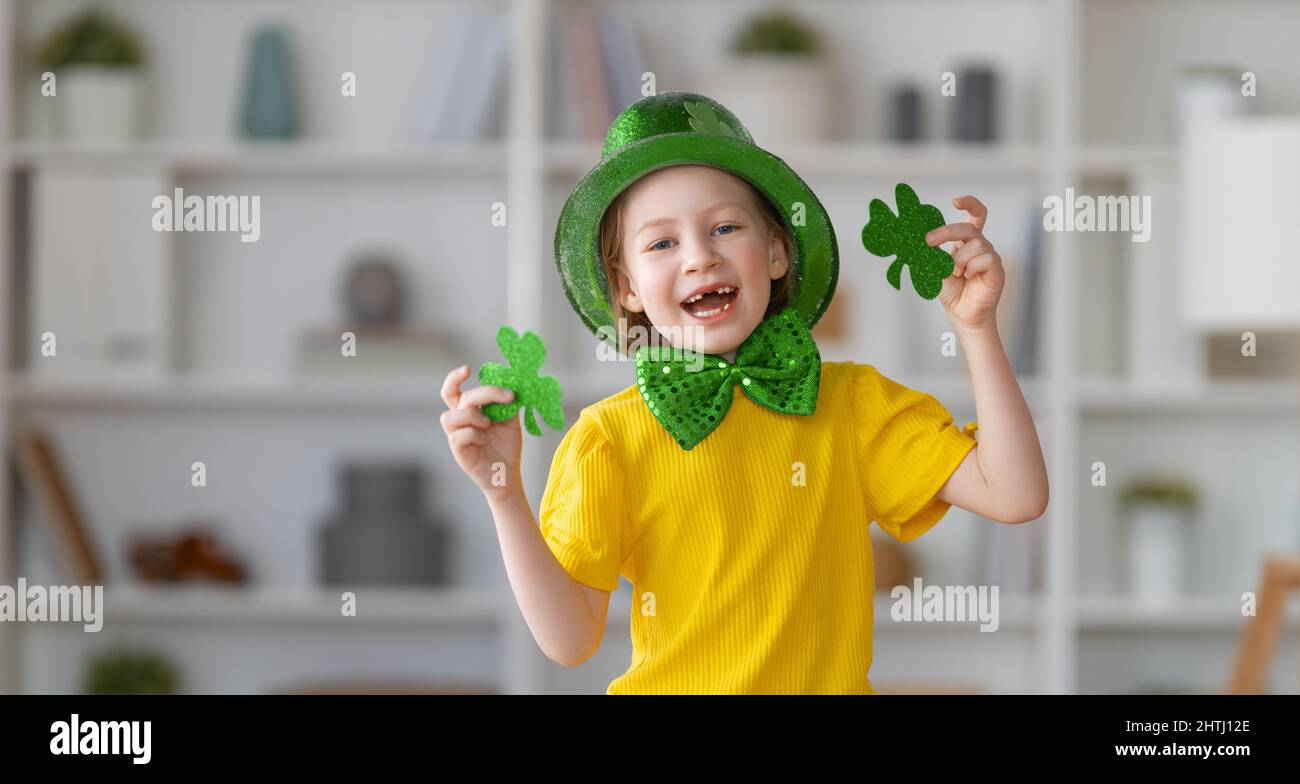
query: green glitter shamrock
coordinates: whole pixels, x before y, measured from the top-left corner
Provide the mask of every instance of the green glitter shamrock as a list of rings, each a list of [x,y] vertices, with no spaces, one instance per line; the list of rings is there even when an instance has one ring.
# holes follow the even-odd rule
[[[687,111],[690,116],[687,123],[697,132],[724,136],[737,139],[737,134],[726,122],[719,120],[712,108],[706,102],[698,102],[684,101],[682,105]]]
[[[566,422],[562,401],[562,390],[558,380],[552,376],[539,376],[538,372],[545,358],[546,352],[542,339],[532,332],[525,332],[522,338],[510,326],[502,326],[497,332],[497,344],[509,363],[509,367],[493,362],[484,362],[479,369],[479,382],[511,389],[516,394],[510,403],[488,403],[482,406],[482,412],[496,423],[515,417],[521,407],[525,408],[525,421],[527,432],[541,437],[541,431],[534,418],[534,410],[539,411],[543,420],[553,429],[561,430]]]
[[[896,217],[890,210],[887,204],[879,199],[873,199],[869,206],[869,222],[862,229],[862,241],[865,248],[874,255],[884,257],[897,255],[887,271],[887,280],[896,289],[901,290],[901,270],[904,265],[909,265],[909,276],[917,293],[925,299],[933,299],[939,294],[944,279],[951,275],[955,265],[952,256],[941,248],[928,245],[925,238],[927,233],[944,225],[943,215],[937,207],[921,203],[914,190],[904,182],[896,185],[895,196],[899,212]]]

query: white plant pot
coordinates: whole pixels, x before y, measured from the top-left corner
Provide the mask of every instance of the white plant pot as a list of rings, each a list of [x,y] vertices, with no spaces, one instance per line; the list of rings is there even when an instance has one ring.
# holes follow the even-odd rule
[[[1185,512],[1177,507],[1158,504],[1138,504],[1131,509],[1129,523],[1129,582],[1131,597],[1140,604],[1168,606],[1185,594],[1185,568],[1188,531],[1189,527]]]
[[[816,141],[827,138],[829,130],[830,97],[828,69],[822,59],[794,56],[754,55],[730,58],[704,78],[701,92],[716,100],[735,114],[750,132],[756,144],[764,147],[777,146],[782,142]]]
[[[88,65],[74,65],[64,69],[57,75],[56,114],[60,137],[72,143],[103,144],[123,143],[136,138],[139,128],[140,109],[143,92],[143,69],[136,67],[119,67]]]
[[[1181,75],[1176,84],[1173,119],[1177,126],[1174,130],[1174,138],[1180,138],[1189,130],[1200,125],[1247,114],[1253,100],[1247,100],[1241,93],[1242,84],[1238,73],[1225,71],[1220,73],[1201,73]]]

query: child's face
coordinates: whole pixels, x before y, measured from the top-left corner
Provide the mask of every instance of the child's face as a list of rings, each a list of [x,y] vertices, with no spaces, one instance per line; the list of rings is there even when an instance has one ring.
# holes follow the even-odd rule
[[[786,273],[788,261],[780,234],[769,229],[761,206],[744,181],[713,167],[697,165],[680,165],[658,170],[640,179],[629,188],[624,209],[622,255],[624,266],[622,304],[630,311],[641,312],[674,344],[734,360],[734,351],[763,319],[770,300],[771,282]],[[685,302],[701,291],[730,288],[731,293],[711,294],[689,304]]]

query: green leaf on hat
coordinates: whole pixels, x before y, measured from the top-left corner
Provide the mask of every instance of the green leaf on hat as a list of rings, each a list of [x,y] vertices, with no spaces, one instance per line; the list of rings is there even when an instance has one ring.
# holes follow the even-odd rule
[[[482,412],[494,422],[501,422],[516,416],[521,407],[525,409],[525,425],[530,434],[541,437],[541,431],[534,418],[534,411],[539,412],[543,420],[553,429],[560,430],[564,427],[565,417],[562,401],[562,390],[558,380],[553,376],[540,376],[538,372],[546,356],[545,345],[535,333],[527,332],[521,337],[510,326],[502,326],[497,332],[497,344],[509,363],[509,367],[493,362],[483,362],[478,375],[480,383],[503,387],[515,391],[514,399],[508,403],[489,403],[482,406]]]
[[[691,127],[698,132],[723,136],[733,138],[738,138],[736,132],[725,122],[718,119],[712,107],[706,102],[699,102],[683,101],[683,106],[690,116],[688,120]]]
[[[944,279],[951,275],[955,265],[952,256],[941,248],[928,245],[925,238],[928,232],[944,225],[944,218],[936,206],[921,203],[914,190],[905,183],[898,183],[895,192],[899,213],[897,217],[881,199],[873,199],[869,206],[869,221],[862,229],[862,242],[869,252],[880,257],[897,256],[887,271],[887,280],[896,289],[901,290],[901,272],[903,265],[909,265],[909,276],[917,293],[925,299],[933,299],[938,296]]]

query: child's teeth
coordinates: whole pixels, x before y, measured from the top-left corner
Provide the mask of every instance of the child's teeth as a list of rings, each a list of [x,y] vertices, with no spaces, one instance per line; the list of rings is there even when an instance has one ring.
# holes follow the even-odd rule
[[[704,318],[729,309],[731,303],[726,303],[723,307],[696,313],[697,317]]]
[[[710,292],[703,292],[688,299],[684,304],[690,304],[702,298],[705,293],[712,293]],[[734,291],[733,287],[725,286],[715,290],[718,293],[729,293]]]

